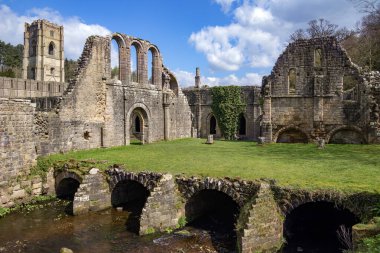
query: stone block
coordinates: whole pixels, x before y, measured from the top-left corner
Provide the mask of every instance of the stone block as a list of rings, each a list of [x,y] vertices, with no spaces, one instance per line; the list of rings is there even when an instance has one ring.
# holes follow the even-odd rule
[[[12,196],[11,194],[11,199],[20,199],[25,197],[26,195],[26,193],[24,189],[20,189],[18,190],[14,190]]]
[[[24,180],[26,181],[21,181],[20,186],[22,187],[20,188],[25,188],[30,186],[31,182],[28,180]]]
[[[32,185],[32,189],[41,189],[43,185],[42,182],[37,182],[39,183],[33,183]]]

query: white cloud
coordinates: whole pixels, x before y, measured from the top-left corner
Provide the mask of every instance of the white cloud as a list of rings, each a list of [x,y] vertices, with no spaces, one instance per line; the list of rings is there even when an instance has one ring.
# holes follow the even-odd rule
[[[64,17],[57,11],[47,8],[39,9],[35,8],[28,11],[26,15],[20,15],[11,10],[7,5],[0,5],[0,17],[1,15],[0,24],[0,39],[11,44],[23,44],[24,22],[30,23],[37,19],[46,19],[54,23],[64,26],[65,38],[65,57],[72,59],[77,59],[82,52],[85,40],[91,35],[98,35],[105,36],[111,33],[107,28],[97,24],[87,24],[77,17]]]
[[[273,27],[277,25],[275,19],[270,12],[260,7],[243,4],[234,11],[235,21],[226,26],[221,26],[207,27],[198,32],[191,34],[189,41],[195,46],[196,50],[204,53],[212,69],[222,71],[238,71],[242,66],[261,67],[267,67],[272,65],[281,50],[280,40],[276,34],[268,32],[264,27]]]
[[[260,7],[253,6],[246,4],[244,4],[236,9],[234,14],[237,21],[239,23],[244,26],[252,26],[256,25],[265,24],[269,22],[273,22],[274,18],[271,13],[271,12]]]
[[[225,77],[202,76],[201,77],[201,85],[215,86],[224,85],[261,85],[262,75],[255,73],[247,73],[242,77],[238,78],[235,74],[231,74]],[[194,86],[195,82],[195,73],[190,72],[182,70],[173,71],[181,87],[187,87]]]
[[[236,0],[214,0],[214,2],[215,2],[220,5],[221,5],[222,9],[224,12],[228,12],[230,10],[231,6]]]
[[[353,4],[346,0],[259,0],[245,0],[236,2],[241,4],[234,4],[233,17],[231,23],[224,26],[209,26],[191,34],[189,42],[194,45],[196,50],[205,54],[208,62],[213,70],[220,71],[237,71],[244,67],[263,68],[273,66],[277,58],[286,45],[291,33],[297,29],[306,27],[308,22],[313,19],[323,18],[342,27],[353,28],[356,22],[360,20],[361,14],[354,8]],[[219,1],[226,4],[230,7],[229,1]]]

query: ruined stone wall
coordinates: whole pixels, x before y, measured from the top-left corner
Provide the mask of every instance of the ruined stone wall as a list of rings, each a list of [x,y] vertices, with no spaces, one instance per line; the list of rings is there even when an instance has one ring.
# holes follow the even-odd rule
[[[40,106],[37,110],[35,117],[36,121],[36,125],[39,130],[37,133],[39,139],[38,148],[38,154],[45,154],[70,151],[71,150],[86,149],[100,147],[102,143],[102,134],[104,125],[105,105],[105,97],[106,89],[103,77],[107,75],[109,61],[107,57],[109,49],[109,39],[96,36],[92,36],[87,39],[83,52],[78,62],[78,68],[76,71],[75,77],[70,83],[63,96],[51,107],[47,106],[38,99],[36,99]]]
[[[34,115],[35,107],[28,100],[18,100],[0,99],[0,155],[1,153],[0,165],[1,169],[0,174],[0,183],[6,184],[7,181],[18,176],[28,174],[30,166],[35,165],[37,156],[35,148],[36,143],[36,139],[34,135],[35,129],[33,115]]]
[[[199,137],[206,138],[210,133],[210,119],[213,114],[211,106],[212,106],[212,96],[210,88],[191,88],[182,90],[186,96],[190,106],[192,114],[192,125],[197,130]],[[242,98],[246,105],[246,111],[243,113],[246,120],[246,135],[239,136],[242,139],[256,140],[260,133],[260,117],[261,113],[260,100],[260,91],[258,87],[252,86],[242,86]],[[217,126],[216,131],[215,138],[220,138],[222,135],[219,126]]]
[[[169,109],[170,115],[170,119],[169,132],[170,134],[169,139],[173,140],[174,139],[191,137],[191,110],[188,104],[187,98],[179,88],[178,95],[173,97],[171,101],[170,110]]]
[[[354,143],[366,142],[368,133],[368,95],[365,95],[368,88],[365,78],[360,75],[360,69],[350,61],[347,55],[334,38],[319,38],[307,40],[298,40],[290,44],[278,59],[272,71],[270,76],[264,78],[262,92],[264,99],[264,108],[263,135],[270,139],[269,141],[275,141],[289,129],[296,129],[304,135],[310,137],[309,141],[318,138],[324,138],[328,142],[339,128],[345,128],[351,131],[348,135],[355,135],[360,136]],[[348,138],[347,143],[353,141]]]
[[[104,136],[104,146],[108,147],[113,146],[120,146],[125,145],[126,139],[125,114],[124,93],[124,89],[120,81],[112,81],[107,83],[106,103],[105,119]]]
[[[17,202],[25,198],[46,193],[50,190],[46,182],[53,179],[51,173],[47,175],[47,180],[43,182],[39,176],[29,177],[30,167],[36,164],[36,160],[37,156],[36,147],[38,141],[35,135],[36,128],[34,122],[35,106],[27,100],[15,99],[8,99],[0,98],[0,179],[0,207],[11,207]]]
[[[27,98],[46,97],[61,96],[68,85],[68,83],[52,82],[37,81],[35,80],[14,78],[0,77],[0,98]]]

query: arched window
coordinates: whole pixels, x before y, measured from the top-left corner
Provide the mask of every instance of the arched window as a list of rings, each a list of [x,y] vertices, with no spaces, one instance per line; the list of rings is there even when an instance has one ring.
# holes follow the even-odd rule
[[[141,122],[140,117],[136,115],[135,120],[135,133],[140,133],[141,131]]]
[[[138,69],[138,64],[139,66],[138,57],[138,45],[136,44],[132,44],[130,49],[130,53],[131,59],[130,57],[131,67],[131,81],[134,82],[139,82],[139,81],[138,74],[139,76]]]
[[[243,114],[241,114],[239,118],[239,135],[246,135],[246,120]]]
[[[288,75],[288,92],[291,93],[295,93],[296,83],[296,70],[294,69],[290,69]]]
[[[211,116],[210,119],[210,128],[209,130],[210,134],[216,134],[216,124],[217,126],[216,122],[216,118],[213,116]]]
[[[31,68],[30,75],[30,79],[35,80],[36,75],[35,70],[35,68]]]
[[[155,56],[154,52],[152,48],[150,48],[148,54],[148,83],[150,84],[154,84],[154,56]]]
[[[120,49],[117,41],[115,40],[117,39],[112,39],[111,42],[111,78],[114,79],[120,79],[120,74],[119,76],[120,70],[120,56],[119,58],[120,53]]]
[[[50,42],[48,50],[48,54],[50,55],[54,55],[55,47],[54,43],[52,42]]]
[[[316,50],[315,48],[314,57],[314,66],[317,67],[322,67],[322,49],[318,48]]]
[[[36,56],[37,46],[36,47],[36,42],[34,39],[31,43],[30,52],[30,56]]]

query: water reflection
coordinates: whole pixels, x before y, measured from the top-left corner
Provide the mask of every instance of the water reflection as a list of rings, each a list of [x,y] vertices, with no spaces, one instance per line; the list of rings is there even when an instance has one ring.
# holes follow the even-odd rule
[[[175,253],[228,252],[232,252],[223,246],[223,236],[220,243],[214,244],[212,238],[216,237],[211,233],[205,230],[188,227],[184,231],[171,234],[158,234],[151,236],[144,236],[140,237],[133,232],[129,232],[126,228],[127,223],[130,213],[126,211],[119,212],[114,209],[109,209],[104,211],[91,213],[80,216],[71,216],[65,213],[65,208],[70,203],[61,200],[50,202],[40,209],[28,210],[18,213],[14,213],[0,219],[0,252],[52,253],[59,252],[61,247],[67,247],[71,249],[76,253],[86,253],[90,252],[99,253],[115,252],[140,253],[164,253],[171,252]]]

